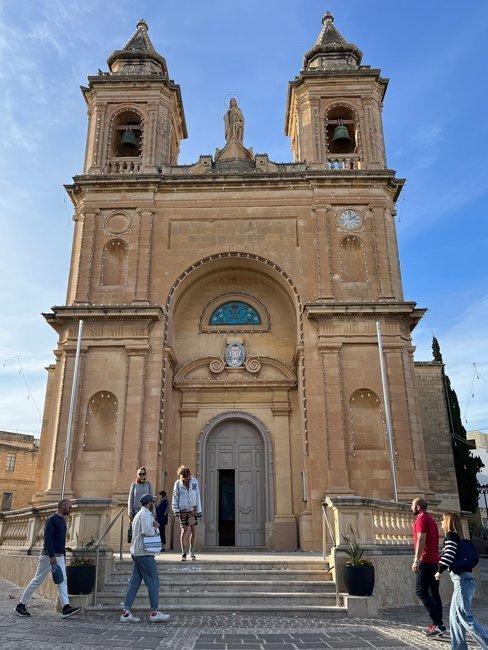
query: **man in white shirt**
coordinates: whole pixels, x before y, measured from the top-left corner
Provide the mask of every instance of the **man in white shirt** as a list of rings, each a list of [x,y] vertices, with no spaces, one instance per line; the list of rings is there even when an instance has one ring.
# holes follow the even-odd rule
[[[169,615],[158,612],[159,586],[159,578],[157,566],[153,552],[144,550],[144,537],[159,535],[159,524],[153,519],[152,512],[156,497],[150,494],[145,494],[140,498],[141,507],[132,521],[132,531],[133,535],[130,550],[133,563],[133,570],[124,603],[123,610],[120,616],[120,622],[137,622],[141,619],[134,616],[130,611],[142,581],[144,581],[149,595],[151,611],[149,618],[149,622],[159,622],[169,620]]]

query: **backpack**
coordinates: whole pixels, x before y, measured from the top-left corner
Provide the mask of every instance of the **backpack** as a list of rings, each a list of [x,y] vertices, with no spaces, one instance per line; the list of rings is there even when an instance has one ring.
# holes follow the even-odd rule
[[[465,539],[461,539],[458,544],[456,555],[449,569],[456,574],[460,574],[467,571],[471,571],[479,562],[479,555],[471,540]]]

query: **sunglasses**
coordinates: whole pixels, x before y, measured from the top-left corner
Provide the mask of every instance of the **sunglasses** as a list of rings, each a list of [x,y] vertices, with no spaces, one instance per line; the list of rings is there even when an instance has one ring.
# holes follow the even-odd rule
[[[137,474],[140,476],[144,476],[147,474],[144,472],[140,473]]]

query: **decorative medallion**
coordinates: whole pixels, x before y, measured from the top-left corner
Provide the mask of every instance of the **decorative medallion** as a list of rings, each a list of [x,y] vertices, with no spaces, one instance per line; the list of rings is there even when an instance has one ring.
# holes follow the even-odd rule
[[[127,232],[131,229],[132,225],[132,220],[129,216],[124,213],[119,212],[115,212],[107,216],[104,221],[104,227],[105,231],[109,234],[115,235],[119,235],[123,234]]]
[[[241,367],[244,363],[246,357],[245,350],[242,344],[238,343],[232,343],[227,345],[225,353],[225,359],[227,367]]]

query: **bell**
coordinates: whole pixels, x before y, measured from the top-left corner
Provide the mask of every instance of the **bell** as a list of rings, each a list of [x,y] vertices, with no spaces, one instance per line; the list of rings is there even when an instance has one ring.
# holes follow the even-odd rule
[[[117,146],[117,150],[120,156],[127,157],[134,157],[139,155],[139,148],[136,137],[135,133],[131,130],[127,130],[123,134]]]
[[[333,134],[332,143],[343,144],[350,144],[352,140],[347,127],[341,124],[335,127]]]

